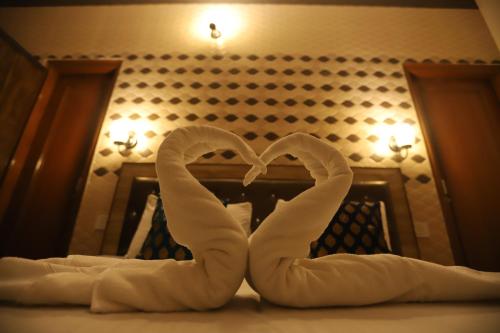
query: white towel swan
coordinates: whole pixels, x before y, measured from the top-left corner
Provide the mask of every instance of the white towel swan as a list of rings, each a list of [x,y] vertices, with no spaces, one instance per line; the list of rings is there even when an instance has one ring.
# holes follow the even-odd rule
[[[229,132],[216,128],[203,126],[182,128],[173,131],[160,146],[156,165],[165,212],[168,217],[169,229],[177,242],[190,248],[195,259],[190,261],[161,260],[146,261],[131,259],[116,259],[82,256],[73,256],[40,260],[32,260],[17,258],[0,258],[0,299],[29,304],[89,304],[93,312],[111,312],[136,310],[153,311],[205,310],[222,306],[232,297],[242,282],[247,263],[248,245],[246,235],[242,228],[228,213],[219,200],[193,177],[184,166],[203,154],[219,149],[231,149],[239,153],[246,162],[255,166],[261,171],[265,171],[263,164],[241,138]]]
[[[270,214],[250,238],[249,253],[249,272],[246,279],[268,301],[281,305],[305,308],[310,307],[344,305],[362,305],[386,302],[457,300],[476,300],[500,298],[500,273],[485,273],[462,267],[447,267],[423,261],[386,254],[370,255],[336,254],[308,260],[309,244],[321,234],[330,222],[348,191],[352,181],[352,172],[341,153],[329,145],[309,135],[293,134],[279,140],[267,148],[259,157],[266,165],[279,156],[288,153],[298,157],[316,180],[316,184]],[[254,168],[247,173],[244,183],[249,184],[260,172]]]

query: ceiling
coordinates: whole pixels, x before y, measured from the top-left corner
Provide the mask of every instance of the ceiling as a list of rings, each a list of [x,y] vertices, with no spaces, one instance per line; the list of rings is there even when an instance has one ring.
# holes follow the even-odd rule
[[[478,9],[474,0],[0,0],[0,5],[12,7],[19,6],[70,6],[103,5],[154,4],[165,3],[226,3],[249,4],[272,4],[325,5],[348,5],[371,6],[406,7],[437,8],[449,8]]]

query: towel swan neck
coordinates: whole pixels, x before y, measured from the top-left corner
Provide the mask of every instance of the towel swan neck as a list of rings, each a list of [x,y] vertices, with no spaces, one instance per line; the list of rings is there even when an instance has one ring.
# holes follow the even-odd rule
[[[268,216],[250,238],[248,278],[250,284],[267,300],[277,304],[304,308],[311,307],[346,305],[365,305],[383,302],[500,299],[500,273],[479,272],[462,267],[447,267],[415,259],[386,254],[369,255],[335,254],[313,259],[306,258],[309,251],[309,244],[323,232],[332,219],[349,189],[353,176],[345,158],[336,149],[306,134],[293,134],[278,141],[267,149],[260,157],[266,165],[279,155],[290,153],[300,159],[316,181],[315,186],[301,193]],[[251,182],[258,174],[258,169],[252,168],[246,176],[245,182]]]
[[[230,215],[218,199],[209,191],[186,169],[186,165],[205,153],[219,149],[231,149],[240,154],[245,161],[265,172],[265,166],[251,149],[238,136],[224,130],[206,126],[200,127],[193,126],[174,130],[159,147],[156,166],[164,208],[168,221],[169,230],[177,242],[190,248],[194,259],[188,261],[160,260],[117,259],[93,257],[80,257],[54,258],[46,260],[32,260],[17,258],[0,258],[0,300],[11,300],[26,304],[87,304],[93,312],[116,312],[137,310],[161,312],[188,310],[205,310],[219,307],[228,302],[240,286],[247,266],[248,242],[244,230]]]
[[[260,158],[266,166],[272,161],[278,157],[287,153],[297,157],[315,180],[317,185],[321,184],[337,175],[346,174],[352,176],[352,172],[343,154],[334,147],[310,135],[302,133],[295,133],[282,138],[271,145],[261,154]],[[244,184],[249,184],[257,177],[260,171],[257,167],[253,167],[246,175],[244,180]]]
[[[184,165],[191,163],[203,155],[210,152],[221,149],[231,149],[238,153],[246,163],[252,165],[262,172],[266,172],[265,166],[255,153],[240,137],[233,133],[211,126],[190,126],[179,128],[170,133],[159,147],[157,162],[157,172],[163,163],[174,163]]]

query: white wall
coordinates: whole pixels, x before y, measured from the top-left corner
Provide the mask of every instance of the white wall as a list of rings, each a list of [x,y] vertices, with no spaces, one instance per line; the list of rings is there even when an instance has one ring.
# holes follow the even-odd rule
[[[488,26],[492,36],[496,43],[498,49],[500,50],[500,1],[496,0],[476,0],[476,2],[482,15]]]
[[[477,10],[450,9],[426,9],[334,6],[272,5],[233,5],[223,7],[232,9],[240,19],[241,30],[237,37],[227,43],[225,47],[228,52],[239,53],[273,53],[277,52],[310,53],[334,52],[339,54],[374,55],[410,55],[414,57],[497,57],[498,53],[481,16]],[[117,53],[125,51],[160,53],[172,51],[193,52],[204,52],[211,46],[194,31],[200,19],[213,5],[187,5],[166,4],[153,5],[23,8],[3,8],[0,12],[0,25],[30,51],[36,54],[51,52],[55,54],[76,53]]]

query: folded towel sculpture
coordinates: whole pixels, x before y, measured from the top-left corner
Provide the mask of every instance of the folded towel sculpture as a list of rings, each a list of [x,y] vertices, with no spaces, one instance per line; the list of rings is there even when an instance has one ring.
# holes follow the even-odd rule
[[[249,273],[246,279],[262,297],[275,304],[303,308],[342,305],[365,305],[383,302],[479,300],[500,298],[500,273],[481,272],[463,267],[447,267],[419,260],[387,254],[370,255],[336,254],[308,260],[309,244],[321,234],[330,222],[349,190],[353,176],[346,160],[337,149],[309,135],[298,133],[280,139],[266,149],[259,157],[266,165],[276,158],[287,153],[299,158],[316,181],[315,186],[305,191],[271,213],[249,239]],[[255,166],[246,175],[244,184],[251,183],[260,172]]]
[[[60,258],[33,260],[18,258],[0,258],[0,300],[14,301],[23,304],[78,304],[89,305],[92,312],[204,310],[223,306],[239,288],[246,270],[249,283],[266,299],[277,304],[304,308],[309,307],[341,305],[361,305],[385,302],[456,300],[476,300],[500,298],[500,273],[485,273],[462,267],[447,267],[418,260],[391,255],[362,255],[336,254],[314,259],[307,259],[310,242],[323,232],[348,192],[353,176],[346,160],[338,150],[311,136],[303,134],[293,134],[277,141],[265,150],[260,158],[236,135],[216,128],[203,126],[182,128],[173,131],[160,146],[157,159],[157,171],[165,211],[168,216],[170,230],[176,241],[192,250],[194,259],[189,261],[120,259],[77,255]],[[275,210],[248,240],[243,229],[227,212],[220,201],[193,177],[184,166],[204,154],[222,148],[237,151],[246,162],[253,165],[243,182],[247,186],[260,173],[265,173],[267,164],[280,155],[289,153],[301,159],[316,181],[314,186]]]
[[[36,260],[16,258],[0,258],[0,299],[13,301],[24,304],[89,304],[92,312],[113,312],[138,310],[153,311],[205,310],[222,306],[233,296],[242,282],[247,265],[248,251],[247,237],[243,229],[228,213],[221,202],[189,173],[185,166],[204,154],[219,149],[231,149],[239,153],[245,161],[264,172],[263,164],[241,138],[229,132],[211,127],[190,127],[174,130],[159,147],[156,167],[165,211],[169,220],[169,228],[176,241],[192,250],[194,259],[189,261],[120,259],[86,256],[74,256]]]

